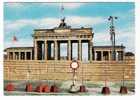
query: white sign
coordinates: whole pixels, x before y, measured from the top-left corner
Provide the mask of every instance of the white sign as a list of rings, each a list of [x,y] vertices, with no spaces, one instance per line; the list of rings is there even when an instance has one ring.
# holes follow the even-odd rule
[[[72,69],[76,69],[80,66],[79,65],[77,61],[73,61],[70,65],[70,66]]]

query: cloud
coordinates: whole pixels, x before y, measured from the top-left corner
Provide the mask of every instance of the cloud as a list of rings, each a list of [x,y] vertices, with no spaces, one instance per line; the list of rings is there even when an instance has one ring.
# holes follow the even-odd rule
[[[60,19],[58,18],[54,18],[46,17],[48,18],[36,19],[21,19],[13,21],[5,21],[4,24],[4,29],[6,33],[8,33],[14,31],[18,31],[22,29],[23,27],[27,26],[31,26],[37,28],[53,28],[58,26],[60,22]],[[68,16],[66,19],[66,23],[71,26],[74,27],[82,27],[80,26],[86,27],[90,27],[88,26],[92,27],[94,25],[100,24],[105,22],[104,19],[105,18],[99,17],[89,17],[73,16]]]
[[[93,39],[94,41],[94,45],[102,45],[100,46],[105,45],[110,45],[110,36],[109,32],[103,31],[101,32],[96,32],[96,34],[95,34]]]
[[[83,3],[63,3],[64,9],[74,9],[78,8],[83,5],[85,4]]]
[[[124,30],[124,28],[117,30],[116,31],[116,45],[121,45],[122,44],[126,47],[126,51],[136,52],[135,51],[135,32],[134,27],[127,27],[127,29],[125,28]],[[94,45],[98,46],[99,44],[100,46],[107,45],[111,45],[110,38],[110,36],[109,31],[103,31],[101,32],[96,32],[96,34],[95,34],[93,39],[94,41]]]
[[[76,2],[78,3],[74,3],[68,2],[70,3],[40,3],[41,6],[47,6],[45,5],[50,6],[54,6],[59,7],[63,6],[65,10],[66,9],[71,10],[73,9],[76,9],[80,7],[86,3],[80,3]]]
[[[17,8],[21,8],[26,6],[24,5],[25,3],[12,2],[8,2],[4,4],[6,5],[4,6],[11,8],[15,8],[16,9]]]
[[[13,31],[17,31],[21,29],[23,27],[29,24],[30,23],[31,25],[30,21],[24,20],[18,20],[14,21],[5,21],[4,24],[4,29],[7,34],[8,31],[12,32]]]
[[[13,21],[7,21],[5,22],[5,26],[6,30],[9,29],[9,32],[12,32],[12,30],[18,30],[20,31],[22,27],[29,26],[27,25],[33,26],[37,28],[52,28],[56,27],[60,23],[60,19],[58,18],[45,18],[41,19],[33,20],[25,19]],[[116,45],[121,45],[122,43],[125,47],[126,45],[126,51],[130,51],[135,52],[135,33],[134,26],[132,27],[130,26],[126,28],[128,29],[121,28],[116,30]],[[96,24],[97,25],[104,22],[104,18],[96,17],[97,18],[87,17],[73,16],[69,16],[66,21],[68,24],[75,27],[76,26],[87,26],[87,25],[91,26]],[[94,39],[94,45],[110,45],[110,35],[108,30],[101,29],[100,32],[97,31],[94,36],[93,41]],[[7,41],[4,46],[6,47],[13,46],[32,46],[32,41],[30,40],[27,42],[22,42],[24,41],[28,41],[25,38],[24,39],[20,39],[20,41],[19,41],[13,45],[13,44]]]
[[[19,38],[17,42],[7,41],[4,42],[4,48],[7,48],[12,46],[13,47],[33,47],[33,39],[28,40],[25,38],[22,39],[21,37],[20,40]]]
[[[70,16],[66,18],[68,19],[67,22],[68,23],[72,26],[88,26],[92,27],[94,25],[100,24],[105,22],[105,19],[102,17],[88,17],[74,16]]]
[[[57,3],[53,2],[55,3],[52,2],[48,3],[50,2],[44,3],[46,2],[40,3],[25,3],[21,2],[23,3],[15,2],[10,3],[12,2],[8,3],[5,3],[5,6],[13,9],[21,8],[25,8],[33,5],[36,4],[41,7],[42,6],[46,6],[44,7],[49,6],[62,8],[61,7],[63,4],[64,9],[73,10],[71,9],[76,9],[80,7],[86,3],[77,3],[79,2],[75,3],[70,3],[72,2],[66,3]]]
[[[42,19],[38,19],[34,20],[30,19],[22,19],[14,21],[5,21],[4,24],[4,29],[5,33],[14,32],[12,31],[17,32],[21,30],[21,29],[28,26],[32,27],[41,28],[52,28],[57,24],[59,20],[56,18],[46,18]]]
[[[127,27],[127,29],[121,29],[121,30],[116,32],[117,34],[116,33],[117,37],[116,35],[116,41],[118,41],[118,44],[122,44],[122,42],[125,47],[126,45],[126,51],[130,51],[135,52],[135,31],[134,26],[132,27]]]
[[[117,16],[119,18],[117,20],[121,22],[122,24],[122,21],[126,21],[130,24],[134,24],[135,20],[135,9],[133,9],[135,8],[131,9],[125,12],[118,11],[118,12],[113,13],[113,16]],[[126,24],[125,22],[124,24]]]

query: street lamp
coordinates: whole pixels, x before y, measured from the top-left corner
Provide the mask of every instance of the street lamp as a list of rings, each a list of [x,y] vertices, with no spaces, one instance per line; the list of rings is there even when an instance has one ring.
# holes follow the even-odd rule
[[[111,37],[110,37],[112,48],[112,60],[114,60],[115,62],[116,58],[115,45],[116,44],[115,41],[115,31],[114,20],[118,19],[119,18],[115,16],[111,16],[107,19],[110,21],[110,33]]]

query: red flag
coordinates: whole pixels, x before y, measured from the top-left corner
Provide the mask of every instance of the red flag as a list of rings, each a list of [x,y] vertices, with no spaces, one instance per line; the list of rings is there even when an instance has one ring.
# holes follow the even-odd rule
[[[16,36],[13,36],[13,37],[12,41],[15,42],[19,41],[18,40]]]

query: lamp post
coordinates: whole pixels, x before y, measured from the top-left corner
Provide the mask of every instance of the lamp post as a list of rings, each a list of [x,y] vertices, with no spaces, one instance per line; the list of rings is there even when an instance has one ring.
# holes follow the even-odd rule
[[[110,22],[110,33],[111,37],[110,37],[112,48],[112,60],[115,61],[116,59],[115,45],[116,44],[115,41],[115,31],[114,20],[117,19],[118,19],[118,17],[112,16],[111,15],[108,19]]]

